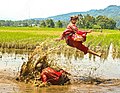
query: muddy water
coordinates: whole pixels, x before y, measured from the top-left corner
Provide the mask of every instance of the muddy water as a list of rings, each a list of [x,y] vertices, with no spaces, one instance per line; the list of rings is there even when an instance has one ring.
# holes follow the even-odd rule
[[[32,85],[30,85],[18,82],[15,81],[15,77],[19,74],[17,72],[19,71],[21,66],[23,62],[27,60],[28,56],[28,52],[21,52],[23,51],[17,52],[10,52],[6,51],[4,52],[0,52],[0,92],[3,93],[43,93],[52,93],[56,92],[61,93],[120,93],[120,71],[120,58],[114,58],[113,60],[112,53],[112,44],[109,50],[107,58],[106,59],[92,56],[90,59],[89,54],[85,55],[84,58],[81,58],[75,59],[74,56],[69,59],[69,60],[62,54],[58,56],[59,55],[54,55],[54,59],[55,59],[54,63],[56,66],[56,64],[72,74],[72,76],[71,76],[73,80],[72,83],[74,80],[74,79],[78,81],[74,84],[62,86],[52,86],[45,88],[39,88],[35,87]],[[118,83],[112,81],[108,82],[110,83],[97,85],[89,84],[81,84],[77,83],[83,78],[80,77],[88,77],[86,76],[94,77],[98,77],[104,79],[118,79]]]
[[[112,45],[113,47],[112,43],[111,46],[109,48],[108,54],[106,60],[104,57],[104,53],[102,58],[95,56],[92,55],[91,59],[89,56],[91,55],[88,54],[83,56],[85,57],[83,58],[74,59],[76,58],[73,56],[70,58],[69,59],[62,54],[58,57],[58,55],[54,56],[54,61],[55,59],[54,63],[56,66],[57,64],[59,68],[60,67],[69,72],[74,76],[78,77],[79,79],[79,76],[97,77],[105,79],[120,79],[120,58],[117,58],[113,59],[113,53],[112,49],[113,51],[112,47],[113,49]],[[56,59],[58,60],[55,60]]]

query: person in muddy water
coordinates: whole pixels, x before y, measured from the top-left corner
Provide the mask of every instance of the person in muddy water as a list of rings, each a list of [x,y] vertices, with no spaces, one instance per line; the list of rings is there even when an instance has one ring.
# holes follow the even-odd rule
[[[36,69],[40,69],[39,70],[41,74],[40,75],[42,83],[41,85],[40,83],[40,87],[44,87],[48,85],[48,84],[57,85],[64,85],[64,84],[69,82],[70,80],[67,75],[69,75],[71,74],[67,72],[62,69],[57,70],[48,66],[46,67],[45,68],[43,63],[39,63],[37,64],[36,65]]]
[[[91,54],[101,57],[102,54],[101,53],[97,53],[91,50],[87,47],[84,45],[83,46],[83,42],[87,41],[86,40],[86,37],[87,33],[90,33],[94,30],[91,29],[87,31],[78,30],[77,26],[76,25],[77,19],[78,21],[78,16],[73,16],[71,17],[70,18],[70,22],[67,27],[67,28],[63,33],[61,37],[61,38],[56,39],[56,41],[59,41],[65,39],[67,44],[68,45],[72,47],[74,47],[84,52],[84,54],[90,53]]]
[[[63,85],[67,83],[67,84],[70,83],[70,80],[68,76],[69,75],[71,74],[67,72],[56,66],[52,66],[51,64],[48,64],[47,54],[38,55],[38,54],[43,51],[41,51],[41,47],[39,46],[38,45],[32,54],[29,58],[28,61],[23,63],[21,67],[21,69],[19,75],[16,79],[18,81],[22,81],[26,83],[32,83],[36,86],[41,87],[45,87],[49,85],[50,84],[59,85]]]
[[[70,80],[66,75],[67,73],[68,75],[68,73],[61,69],[60,71],[56,71],[56,70],[50,67],[46,67],[48,68],[43,69],[41,74],[41,78],[42,82],[41,86],[45,86],[49,83],[53,84],[54,85],[64,85],[64,83],[68,82]]]

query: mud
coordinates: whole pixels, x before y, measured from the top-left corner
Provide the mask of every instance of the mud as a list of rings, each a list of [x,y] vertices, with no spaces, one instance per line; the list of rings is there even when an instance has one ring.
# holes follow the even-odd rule
[[[9,70],[1,70],[0,73],[0,93],[120,93],[120,80],[115,80],[117,79],[113,80],[114,79],[107,80],[105,81],[104,79],[104,84],[102,81],[102,83],[97,85],[95,84],[90,84],[87,82],[86,84],[82,82],[81,84],[81,82],[77,83],[79,82],[73,84],[61,86],[56,85],[52,85],[48,87],[42,88],[34,87],[34,86],[30,84],[26,84],[21,82],[16,82],[15,79],[16,76],[15,73],[14,73]]]
[[[15,79],[15,76],[12,71],[12,74],[10,70],[6,71],[8,70],[0,70],[0,93],[9,93],[7,92],[12,93],[16,93],[17,92],[18,93],[20,91],[19,88],[18,84]]]
[[[113,58],[112,50],[110,46],[110,50],[108,52],[107,50],[107,55],[104,59],[104,57],[101,58],[92,56],[88,54],[89,55],[81,55],[79,51],[75,50],[74,49],[74,53],[76,56],[71,55],[73,52],[69,54],[67,49],[66,51],[63,47],[60,51],[54,51],[56,52],[51,54],[55,56],[49,56],[48,54],[48,58],[50,58],[54,60],[55,61],[49,61],[52,62],[52,65],[56,65],[59,67],[61,67],[72,74],[72,76],[70,76],[71,80],[71,84],[69,85],[60,86],[56,85],[52,85],[48,87],[42,88],[36,87],[32,84],[26,84],[22,82],[18,82],[15,80],[19,73],[22,63],[28,60],[29,53],[27,52],[17,53],[19,52],[0,52],[1,55],[0,60],[0,66],[1,64],[0,73],[0,92],[3,93],[51,93],[55,92],[62,93],[120,93],[120,67],[119,69],[120,63],[120,58]],[[61,55],[60,52],[61,52],[63,53]],[[61,51],[61,50],[65,50],[64,51]]]

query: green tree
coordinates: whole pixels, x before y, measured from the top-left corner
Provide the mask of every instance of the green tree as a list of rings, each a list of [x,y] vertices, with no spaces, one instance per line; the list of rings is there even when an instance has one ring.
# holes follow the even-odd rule
[[[97,25],[101,26],[102,29],[112,29],[116,28],[116,22],[112,19],[108,18],[105,16],[99,15],[101,16],[97,16],[96,19],[96,21]]]
[[[46,27],[46,24],[44,20],[40,21],[40,27]]]
[[[77,22],[77,26],[81,28],[92,28],[95,23],[95,18],[94,17],[89,15],[89,14],[83,16],[82,14],[77,15],[79,16],[79,21]]]
[[[62,28],[63,26],[62,22],[59,20],[58,21],[56,24],[57,27]]]
[[[5,20],[0,20],[0,26],[4,26],[5,22]]]
[[[26,22],[22,23],[24,28],[25,27],[29,26],[30,25]]]
[[[116,27],[116,23],[113,19],[109,19],[106,24],[107,29],[115,29]]]
[[[84,18],[85,28],[92,28],[95,23],[95,18],[94,17],[89,15],[88,13],[85,17],[84,15]]]
[[[80,28],[84,28],[85,26],[84,16],[81,14],[77,15],[79,16],[79,21],[78,19],[77,26]]]
[[[47,19],[46,22],[46,26],[49,27],[54,28],[55,26],[55,25],[52,19]]]

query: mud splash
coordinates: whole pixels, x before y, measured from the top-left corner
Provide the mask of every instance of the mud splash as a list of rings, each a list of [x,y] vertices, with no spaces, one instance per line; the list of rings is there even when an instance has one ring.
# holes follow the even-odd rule
[[[107,62],[105,62],[105,58],[104,57],[100,58],[98,57],[92,56],[88,54],[84,56],[81,52],[77,50],[70,47],[58,46],[60,47],[54,48],[50,47],[50,45],[45,43],[42,44],[42,45],[35,49],[35,50],[30,57],[30,58],[34,56],[40,54],[37,57],[32,59],[31,61],[33,60],[38,61],[42,60],[44,61],[52,67],[56,68],[57,69],[61,68],[70,73],[72,73],[71,74],[70,78],[72,83],[76,82],[76,81],[80,83],[91,84],[100,84],[108,81],[112,81],[109,79],[119,79],[120,76],[118,71],[119,71],[118,69],[111,74],[111,73],[116,66],[113,62],[113,58],[111,54],[112,54],[113,45],[111,44],[109,48],[109,51],[107,51],[108,57]],[[30,66],[32,65],[33,67],[34,63],[34,61],[31,65],[27,66],[29,69],[29,71],[31,70],[30,68],[34,68]],[[108,69],[110,68],[111,65],[112,70]],[[71,50],[71,48],[72,49],[72,53]],[[46,59],[47,57],[47,61]],[[119,64],[118,62],[117,64]],[[29,60],[28,61],[29,63]]]
[[[113,48],[112,44],[109,48],[109,51],[107,51],[107,58],[101,57],[103,58],[96,57],[88,54],[84,56],[83,53],[75,49],[69,47],[61,46],[57,46],[57,48],[55,48],[55,51],[49,52],[47,55],[48,61],[53,67],[57,67],[62,68],[72,74],[72,76],[70,76],[72,84],[73,85],[57,86],[52,86],[45,88],[39,89],[41,88],[34,87],[28,84],[18,83],[19,82],[14,81],[14,78],[13,78],[9,80],[13,82],[7,85],[6,83],[8,83],[4,80],[6,82],[3,87],[2,88],[3,83],[1,81],[1,91],[7,92],[6,91],[14,92],[29,93],[33,92],[34,93],[52,93],[58,91],[56,92],[63,93],[81,93],[79,92],[92,93],[96,92],[103,93],[110,92],[115,93],[119,93],[120,85],[120,74],[119,70],[120,60],[119,58],[113,58]],[[23,63],[23,62],[29,60],[27,59],[29,55],[30,54],[26,53],[22,55],[18,54],[11,53],[13,54],[1,53],[2,57],[0,58],[2,66],[4,69],[8,68],[12,68],[11,71],[11,72],[15,74],[12,76],[16,77],[17,76],[16,71],[20,71],[21,66]],[[45,52],[46,54],[48,50],[51,51],[52,48],[53,50],[52,46],[44,43],[44,47],[43,50],[45,50],[42,56]],[[24,85],[25,87],[23,88],[22,86]],[[72,52],[69,51],[72,49]],[[8,80],[7,78],[4,79]],[[5,74],[4,77],[6,77]],[[19,61],[19,65],[18,63]]]

